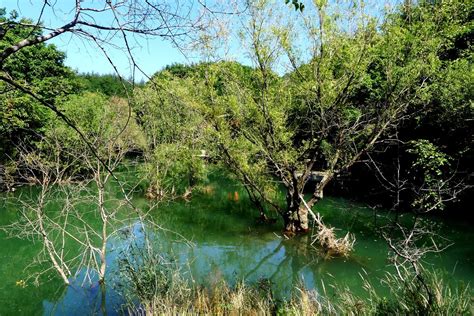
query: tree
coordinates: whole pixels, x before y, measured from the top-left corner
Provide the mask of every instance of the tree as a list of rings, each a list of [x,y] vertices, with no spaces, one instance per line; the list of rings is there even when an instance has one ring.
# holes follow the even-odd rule
[[[363,200],[379,203],[392,209],[420,213],[450,209],[445,215],[469,215],[461,212],[469,202],[469,192],[472,187],[472,182],[468,176],[472,171],[470,162],[472,158],[472,133],[466,132],[472,130],[472,94],[473,88],[472,53],[469,48],[468,39],[472,31],[469,26],[470,20],[469,16],[473,10],[472,3],[460,1],[436,2],[423,1],[411,7],[410,19],[401,11],[391,16],[391,23],[398,26],[403,33],[417,38],[421,32],[431,35],[431,41],[438,43],[438,48],[432,58],[436,70],[426,82],[423,106],[409,108],[405,119],[399,124],[389,140],[378,144],[370,155],[366,156],[369,170],[362,164],[354,168],[345,182],[345,186],[352,196],[362,195],[367,197]],[[376,73],[378,69],[373,69],[373,77],[383,79],[382,75]],[[387,190],[380,190],[381,186]],[[371,177],[372,172],[376,177]]]
[[[16,54],[15,58],[11,58],[2,62],[2,73],[10,79],[14,78],[49,103],[54,104],[68,94],[77,91],[78,86],[73,72],[64,65],[65,54],[57,50],[55,46],[41,43],[33,47],[28,47]],[[15,144],[26,139],[30,140],[30,146],[37,138],[37,134],[44,132],[44,127],[52,117],[51,113],[38,102],[30,99],[22,93],[1,80],[0,85],[0,155],[2,164],[7,162],[7,157],[15,159]],[[24,19],[18,20],[12,17],[7,18],[3,12],[0,16],[1,35],[0,40],[0,50],[2,51],[27,36],[40,36],[40,31],[32,27],[21,27],[17,24],[32,24],[30,20]]]
[[[134,211],[127,202],[117,198],[107,190],[113,176],[108,170],[114,171],[123,161],[124,156],[132,150],[143,146],[144,138],[133,117],[129,124],[124,123],[129,119],[128,106],[125,100],[116,98],[108,99],[101,94],[86,93],[72,97],[66,102],[60,105],[60,109],[82,130],[88,142],[98,149],[96,157],[78,135],[73,131],[59,118],[53,119],[38,145],[39,150],[33,151],[26,146],[21,146],[21,169],[25,171],[24,177],[39,185],[39,194],[22,203],[25,207],[19,214],[19,220],[6,229],[14,236],[41,241],[45,248],[40,254],[40,262],[47,261],[63,280],[65,284],[69,284],[71,279],[81,274],[85,281],[104,283],[107,266],[107,240],[126,225],[119,213]],[[76,251],[70,255],[64,252],[65,244]],[[60,205],[60,211],[54,210],[55,205]],[[75,181],[74,185],[68,185],[71,181]],[[105,166],[100,162],[99,158],[104,162]],[[87,206],[83,207],[86,200]]]
[[[205,177],[205,167],[203,154],[204,146],[203,131],[204,122],[197,110],[192,97],[189,93],[193,84],[189,78],[180,78],[179,74],[165,70],[154,75],[152,80],[143,88],[137,88],[134,93],[134,108],[138,113],[141,126],[147,138],[147,144],[144,154],[145,160],[144,173],[149,181],[147,196],[154,199],[172,198],[178,195],[188,198],[192,191]],[[182,66],[181,71],[192,71],[192,68]]]
[[[133,88],[132,83],[123,80],[116,75],[103,75],[92,73],[78,75],[78,79],[81,84],[81,90],[83,91],[98,92],[110,97],[113,96],[124,98],[127,98],[127,95],[131,95]]]
[[[250,5],[248,25],[244,28],[244,42],[255,65],[253,84],[256,88],[244,84],[228,69],[217,65],[209,69],[206,79],[207,94],[202,102],[206,105],[205,116],[212,126],[217,154],[242,181],[255,197],[277,211],[285,221],[285,231],[290,233],[305,232],[309,227],[308,213],[312,215],[312,208],[322,198],[324,188],[343,171],[355,164],[403,118],[408,108],[423,105],[427,81],[433,78],[437,65],[434,58],[438,44],[425,29],[418,30],[415,37],[389,21],[379,26],[364,11],[362,5],[346,11],[341,16],[326,0],[304,8],[303,17],[293,20],[291,16],[282,19],[277,10],[264,0]],[[275,178],[285,187],[286,201],[284,208],[269,196],[267,188],[276,187]],[[276,70],[283,69],[286,64],[293,66],[293,71],[282,77],[275,75]],[[309,178],[318,178],[309,198],[305,196]],[[324,226],[315,213],[314,218],[322,230]]]

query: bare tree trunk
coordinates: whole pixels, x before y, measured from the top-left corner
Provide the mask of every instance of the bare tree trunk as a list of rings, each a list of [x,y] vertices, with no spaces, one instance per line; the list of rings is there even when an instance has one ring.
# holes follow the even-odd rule
[[[35,211],[37,219],[39,233],[41,234],[46,252],[52,263],[54,268],[59,274],[62,279],[66,285],[70,284],[68,277],[67,268],[68,267],[64,268],[65,263],[62,260],[58,255],[54,244],[49,237],[48,231],[45,227],[44,221],[45,221],[44,209],[46,194],[46,192],[49,188],[49,181],[46,177],[44,180],[43,178],[42,188],[39,199],[38,207],[35,208]],[[59,257],[61,261],[57,261]]]
[[[285,226],[284,230],[286,234],[304,233],[308,232],[309,228],[308,210],[301,204],[300,193],[297,189],[291,187],[287,189],[286,202],[287,200],[287,210],[283,213],[283,217]]]
[[[102,182],[101,175],[101,166],[99,162],[97,164],[97,172],[96,177],[98,192],[98,199],[100,216],[102,221],[101,244],[100,255],[99,253],[100,259],[100,268],[98,272],[99,274],[99,283],[105,283],[105,274],[107,265],[106,262],[106,250],[108,234],[107,233],[108,215],[105,206],[105,201],[104,196],[105,194],[104,189],[104,185],[107,181],[108,173],[105,177],[107,178]]]
[[[283,217],[285,225],[285,232],[298,233],[303,233],[308,232],[309,228],[309,216],[308,218],[309,211],[314,205],[322,199],[325,186],[330,182],[333,177],[333,172],[325,172],[324,175],[320,181],[316,186],[311,198],[308,202],[303,203],[303,192],[306,182],[305,178],[309,176],[310,171],[302,173],[304,174],[298,177],[295,172],[293,176],[293,182],[287,188],[287,193],[286,197],[287,205],[287,209],[285,213],[283,213]]]
[[[309,231],[309,225],[308,212],[305,207],[299,205],[298,207],[293,207],[289,209],[285,212],[283,216],[285,225],[285,233],[293,234],[298,233],[305,233]]]
[[[55,247],[51,240],[49,239],[48,234],[43,224],[43,218],[42,214],[43,210],[41,207],[36,210],[38,222],[40,232],[42,236],[44,245],[47,253],[52,263],[54,268],[59,274],[62,279],[66,285],[69,285],[70,283],[67,276],[65,271],[60,264],[56,258],[56,254]],[[41,200],[43,200],[44,196],[42,192]],[[42,201],[40,205],[43,205]]]

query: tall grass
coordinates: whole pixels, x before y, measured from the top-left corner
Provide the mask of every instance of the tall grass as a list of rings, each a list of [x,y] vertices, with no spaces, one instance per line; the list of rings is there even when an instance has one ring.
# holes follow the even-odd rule
[[[282,314],[287,315],[310,315],[333,311],[333,307],[323,302],[316,291],[308,290],[301,286],[295,289],[294,295],[288,301],[280,301],[274,297],[270,280],[262,279],[255,284],[250,285],[240,282],[232,286],[219,277],[211,281],[209,287],[198,284],[186,273],[177,267],[173,261],[163,257],[149,250],[133,251],[128,253],[126,258],[121,261],[121,277],[126,285],[125,289],[122,289],[129,303],[125,308],[129,314],[136,315],[256,315]]]
[[[198,285],[172,263],[157,255],[147,253],[137,261],[124,260],[123,276],[126,281],[129,301],[127,308],[129,314],[136,315],[434,315],[470,315],[474,312],[471,296],[472,292],[469,286],[451,287],[441,278],[439,273],[424,271],[424,281],[430,290],[429,295],[413,275],[407,272],[402,278],[395,274],[387,274],[383,282],[389,290],[389,297],[381,296],[368,281],[364,280],[365,295],[357,296],[348,288],[335,288],[334,294],[330,295],[324,290],[322,294],[301,286],[295,287],[290,298],[282,301],[275,298],[270,281],[264,279],[251,285],[240,282],[233,286],[220,279],[215,280],[208,286]]]

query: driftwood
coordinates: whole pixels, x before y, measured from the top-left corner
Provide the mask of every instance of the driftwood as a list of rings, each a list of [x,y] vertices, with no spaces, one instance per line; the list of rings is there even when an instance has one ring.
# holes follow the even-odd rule
[[[318,243],[326,252],[329,256],[346,256],[352,251],[355,242],[355,238],[353,234],[348,233],[342,238],[337,238],[333,227],[329,227],[324,224],[321,217],[319,213],[315,214],[312,210],[308,205],[301,194],[300,198],[304,206],[313,219],[317,227],[316,232],[312,236],[312,240],[311,245]]]

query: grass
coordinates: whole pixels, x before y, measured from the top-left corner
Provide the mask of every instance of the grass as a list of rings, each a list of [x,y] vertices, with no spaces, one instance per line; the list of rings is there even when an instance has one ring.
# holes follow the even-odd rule
[[[239,282],[233,287],[218,277],[207,286],[196,284],[189,275],[178,269],[176,264],[150,251],[151,250],[132,252],[122,263],[122,275],[126,285],[126,297],[128,297],[127,312],[132,315],[434,315],[473,315],[472,292],[469,286],[450,287],[441,277],[439,273],[424,271],[423,278],[429,289],[429,295],[412,273],[408,272],[402,278],[394,274],[388,274],[382,281],[390,291],[389,297],[381,296],[367,280],[364,281],[365,296],[357,296],[348,288],[335,288],[334,294],[329,295],[323,286],[322,292],[300,286],[294,287],[291,297],[284,301],[276,299],[272,291],[272,285],[269,280],[263,279],[254,284]]]

